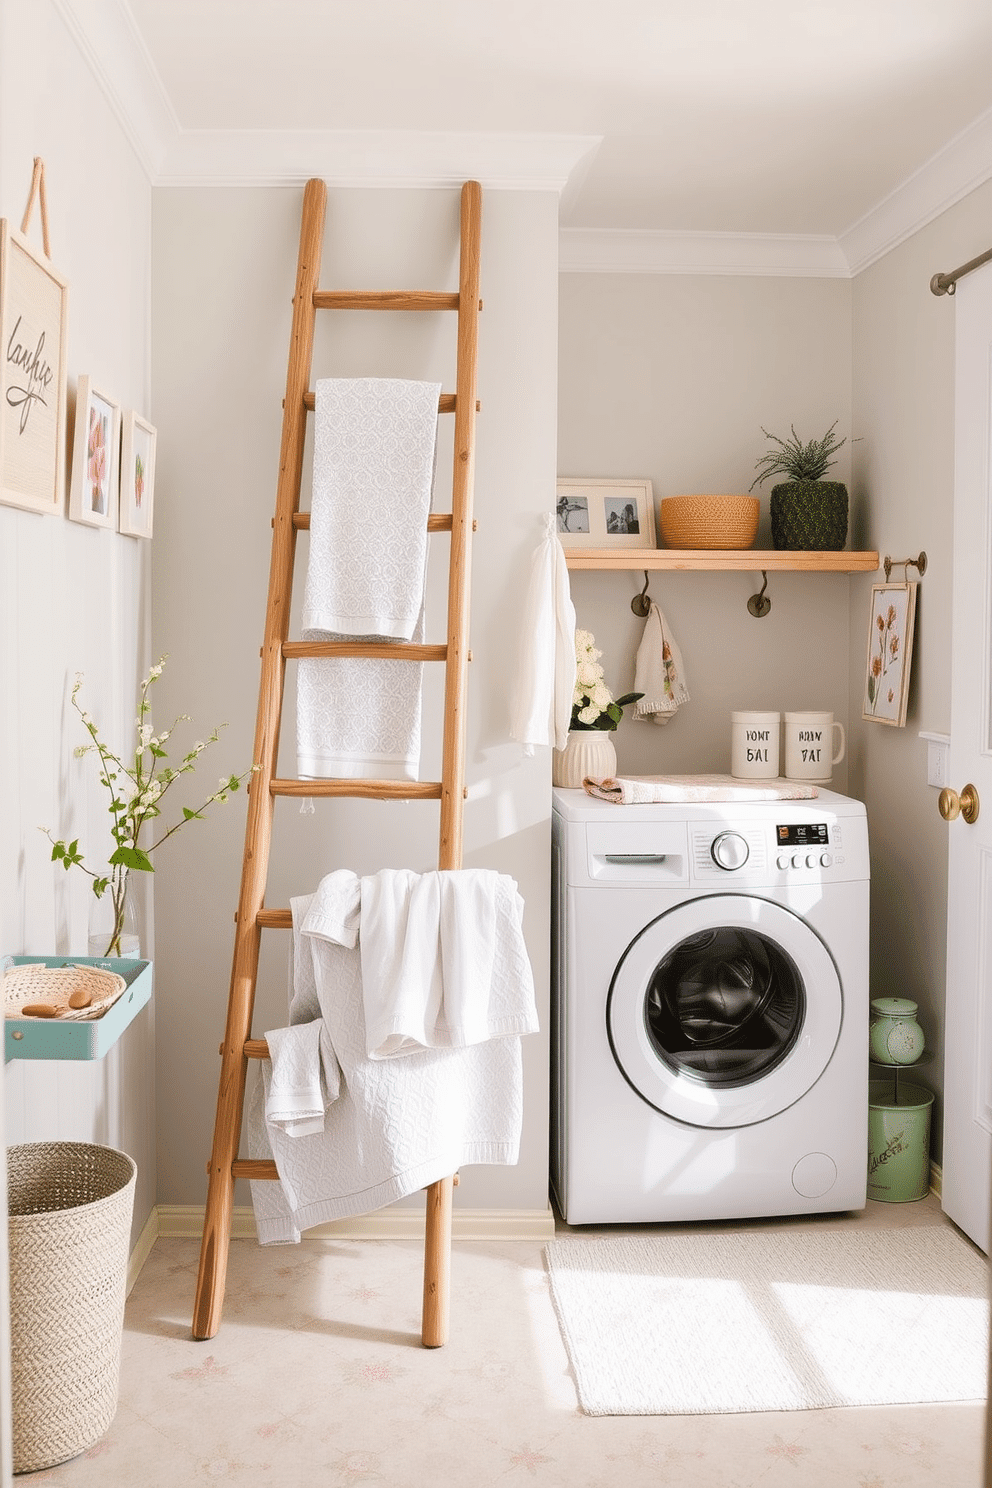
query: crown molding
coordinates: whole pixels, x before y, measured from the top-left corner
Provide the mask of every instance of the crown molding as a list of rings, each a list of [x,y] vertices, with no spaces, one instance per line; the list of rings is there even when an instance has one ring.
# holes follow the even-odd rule
[[[867,268],[992,177],[992,110],[988,110],[960,133],[841,235],[838,241],[853,275]]]
[[[600,136],[509,133],[459,133],[404,131],[189,130],[180,132],[167,151],[154,184],[161,186],[257,186],[294,185],[318,175],[330,186],[386,188],[393,187],[418,188],[449,187],[472,177],[491,189],[561,192],[572,174],[599,148]]]
[[[699,233],[673,231],[565,229],[560,234],[559,271],[577,273],[612,273],[793,276],[849,278],[849,267],[836,239],[826,236],[739,234],[709,232]]]
[[[55,7],[84,58],[151,183],[155,184],[166,156],[182,132],[164,85],[145,45],[126,0],[52,0]]]
[[[474,177],[490,188],[558,192],[565,210],[575,197],[602,137],[591,135],[466,134],[393,131],[265,131],[183,130],[126,0],[52,0],[153,186],[291,186],[317,174],[334,186],[442,188]],[[738,234],[565,228],[561,234],[560,265],[563,272],[700,274],[850,277],[866,268],[992,177],[992,113],[990,109],[836,238],[828,236]]]

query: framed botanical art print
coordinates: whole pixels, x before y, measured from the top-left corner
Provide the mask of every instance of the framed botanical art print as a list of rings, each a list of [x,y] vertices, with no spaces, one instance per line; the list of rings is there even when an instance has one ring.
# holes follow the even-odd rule
[[[557,534],[564,548],[652,548],[656,547],[652,484],[650,480],[562,479],[556,482]]]
[[[87,375],[80,375],[78,380],[69,503],[69,518],[75,521],[116,530],[118,525],[119,467],[121,412],[120,405],[95,388]]]
[[[873,585],[869,627],[865,686],[862,718],[902,728],[906,722],[917,591],[916,582]]]
[[[120,489],[119,530],[128,535],[148,538],[152,537],[156,442],[156,429],[131,409],[123,417]]]
[[[40,513],[60,514],[64,511],[65,479],[67,284],[45,257],[37,255],[25,237],[0,218],[0,462],[0,502]]]

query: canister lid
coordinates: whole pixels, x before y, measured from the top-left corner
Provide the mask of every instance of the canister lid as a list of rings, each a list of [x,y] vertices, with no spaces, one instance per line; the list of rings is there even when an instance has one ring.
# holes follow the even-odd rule
[[[901,998],[878,998],[871,1001],[870,1006],[872,1012],[881,1016],[906,1017],[914,1017],[918,1009],[918,1004],[912,1000]]]

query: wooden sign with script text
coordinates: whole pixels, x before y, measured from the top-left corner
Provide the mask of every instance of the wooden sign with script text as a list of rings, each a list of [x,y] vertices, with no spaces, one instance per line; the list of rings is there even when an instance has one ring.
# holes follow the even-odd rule
[[[0,218],[0,502],[38,512],[61,514],[64,506],[65,478],[67,284],[45,258],[38,256],[21,234]]]

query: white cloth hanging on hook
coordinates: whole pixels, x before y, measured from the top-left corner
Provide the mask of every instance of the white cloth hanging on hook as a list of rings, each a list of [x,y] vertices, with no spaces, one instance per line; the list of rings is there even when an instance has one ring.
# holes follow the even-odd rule
[[[570,724],[576,673],[575,642],[576,615],[571,598],[565,554],[556,531],[556,516],[550,512],[543,514],[543,535],[532,557],[530,580],[522,616],[516,681],[511,712],[510,737],[524,745],[526,755],[533,755],[536,745],[564,749]]]
[[[663,613],[654,601],[650,601],[649,611],[636,657],[634,691],[644,694],[633,706],[633,718],[643,720],[649,719],[660,725],[667,724],[675,714],[689,699],[681,653]]]

